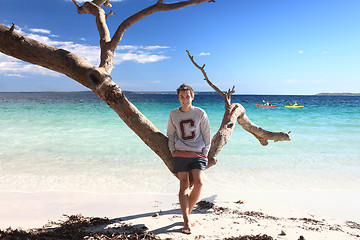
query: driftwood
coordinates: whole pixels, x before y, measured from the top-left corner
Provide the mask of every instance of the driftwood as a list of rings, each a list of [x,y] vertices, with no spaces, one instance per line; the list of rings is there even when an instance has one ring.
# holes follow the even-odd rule
[[[14,24],[9,28],[0,23],[0,52],[5,54],[30,63],[41,66],[65,75],[69,77],[90,89],[113,109],[126,124],[130,128],[163,160],[167,167],[172,170],[171,154],[168,148],[168,138],[159,130],[128,100],[120,88],[112,79],[110,75],[113,69],[114,57],[114,51],[119,44],[126,30],[136,22],[153,13],[160,11],[168,11],[190,6],[197,5],[206,2],[215,2],[212,0],[193,0],[183,1],[167,4],[162,0],[158,0],[155,4],[136,13],[125,20],[121,23],[112,37],[111,36],[106,21],[114,12],[106,13],[101,6],[111,7],[108,0],[94,0],[90,2],[86,2],[82,5],[78,4],[75,0],[72,0],[77,8],[79,14],[87,13],[95,16],[97,28],[100,36],[101,60],[98,67],[94,66],[83,58],[66,50],[38,42],[17,32]],[[245,113],[245,109],[239,104],[231,104],[230,98],[232,93],[234,93],[234,88],[225,93],[222,92],[209,81],[204,70],[204,66],[200,67],[195,63],[189,53],[190,58],[197,67],[203,72],[205,79],[225,100],[225,112],[223,120],[219,130],[212,139],[212,144],[209,154],[210,166],[216,164],[216,156],[227,142],[235,126],[236,120],[246,130],[253,134],[259,140],[262,145],[267,145],[267,140],[282,141],[291,139],[288,133],[275,133],[266,131],[255,125],[248,119]]]

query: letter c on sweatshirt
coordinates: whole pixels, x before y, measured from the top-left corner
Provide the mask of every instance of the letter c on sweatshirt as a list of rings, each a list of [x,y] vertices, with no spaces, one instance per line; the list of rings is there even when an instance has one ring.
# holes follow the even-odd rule
[[[185,132],[184,124],[185,126],[185,124],[189,124],[192,128],[194,125],[194,121],[191,119],[187,119],[189,120],[183,120],[180,122],[180,126],[182,135],[182,138],[185,140],[193,139],[195,136],[195,132],[193,131],[191,131],[191,135],[187,135],[186,137]]]

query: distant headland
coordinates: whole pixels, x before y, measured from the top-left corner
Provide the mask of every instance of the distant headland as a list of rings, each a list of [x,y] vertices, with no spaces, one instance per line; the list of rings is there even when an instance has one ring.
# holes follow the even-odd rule
[[[315,95],[324,96],[360,96],[360,93],[319,93]]]
[[[125,89],[124,93],[126,94],[127,93],[146,94],[171,94],[169,95],[177,94],[176,91],[126,91]],[[318,93],[316,94],[313,95],[320,96],[360,96],[360,93]],[[210,94],[217,95],[218,93],[214,91],[210,91],[212,92],[195,92],[196,95],[203,94],[209,95]],[[239,94],[242,95],[259,95],[259,94]],[[270,95],[272,95],[273,94],[268,94]],[[267,95],[267,94],[263,94],[265,95]]]

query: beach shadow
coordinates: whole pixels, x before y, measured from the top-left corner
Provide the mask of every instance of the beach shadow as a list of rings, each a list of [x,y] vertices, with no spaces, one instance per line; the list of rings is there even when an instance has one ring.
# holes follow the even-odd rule
[[[174,215],[179,218],[179,221],[174,222],[166,226],[164,226],[160,228],[151,230],[151,232],[157,235],[157,234],[161,234],[175,232],[181,232],[183,226],[181,210],[179,209],[173,209],[171,210],[161,211],[157,211],[139,214],[134,215],[130,215],[122,217],[111,219],[111,221],[116,222],[124,222],[128,221],[147,217],[151,217],[156,218],[168,215]],[[145,224],[137,224],[135,225],[131,225],[135,228],[147,228]],[[116,228],[114,229],[108,227],[110,226],[101,226],[109,230],[116,230]],[[154,215],[158,213],[158,216]]]
[[[182,233],[183,223],[182,215],[180,207],[172,209],[163,211],[162,210],[143,213],[118,217],[110,220],[111,222],[118,223],[122,222],[124,223],[128,221],[144,218],[154,218],[154,219],[167,216],[173,216],[169,218],[170,224],[156,229],[151,229],[151,233],[158,235],[158,234],[175,233]],[[202,214],[206,214],[212,211],[211,207],[207,208],[197,204],[192,212],[193,215]],[[117,231],[118,229],[118,224],[113,227],[106,225],[96,227],[98,230]],[[139,223],[141,224],[130,225],[135,228],[139,229],[148,230],[147,225]],[[207,198],[200,200],[203,201],[214,202],[217,196],[218,195],[214,195]]]
[[[209,202],[214,203],[218,195],[212,195],[212,196],[205,198],[202,199],[202,201],[206,201]]]
[[[168,215],[172,215],[174,216],[172,220],[176,221],[168,225],[164,226],[160,228],[151,230],[151,232],[157,235],[158,234],[162,234],[174,232],[178,232],[181,233],[183,226],[182,215],[180,207],[175,209],[168,210],[162,211],[153,211],[151,212],[125,216],[113,219],[112,220],[112,221],[123,222],[137,219],[149,217],[153,217],[155,218],[164,216]],[[194,211],[193,209],[192,214],[206,214],[213,210],[211,209],[203,208],[199,206],[195,206]],[[212,202],[216,199],[217,195],[212,196],[202,200],[204,201],[208,201]],[[144,224],[136,224],[138,225],[132,225],[137,228],[146,227]],[[175,219],[176,218],[180,219],[177,221]],[[158,214],[158,216],[155,215]]]
[[[183,222],[176,222],[169,225],[165,226],[161,228],[155,229],[150,232],[154,233],[156,235],[160,234],[171,233],[173,232],[180,233],[182,232],[183,224]],[[175,227],[179,227],[180,228],[175,228]]]
[[[152,217],[156,214],[159,214],[159,216],[170,215],[181,215],[181,210],[179,209],[173,209],[171,210],[161,211],[157,211],[145,213],[135,215],[131,215],[118,218],[112,220],[118,220],[127,221],[136,219],[141,218],[148,217]]]
[[[170,215],[177,215],[182,216],[181,210],[180,208],[176,208],[176,209],[167,210],[163,211],[162,210],[139,214],[126,216],[114,219],[112,220],[118,220],[127,221],[145,217],[151,217],[155,215],[155,214],[159,214],[159,216]],[[210,209],[205,209],[198,206],[195,206],[191,214],[205,214],[209,213]],[[213,201],[216,197],[216,195],[215,195],[205,199],[203,200],[210,201],[208,200]]]

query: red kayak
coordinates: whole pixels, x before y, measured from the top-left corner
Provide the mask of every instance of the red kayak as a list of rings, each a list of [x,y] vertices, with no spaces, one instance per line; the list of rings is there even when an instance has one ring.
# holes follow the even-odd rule
[[[277,105],[268,105],[256,104],[256,107],[277,107]]]

